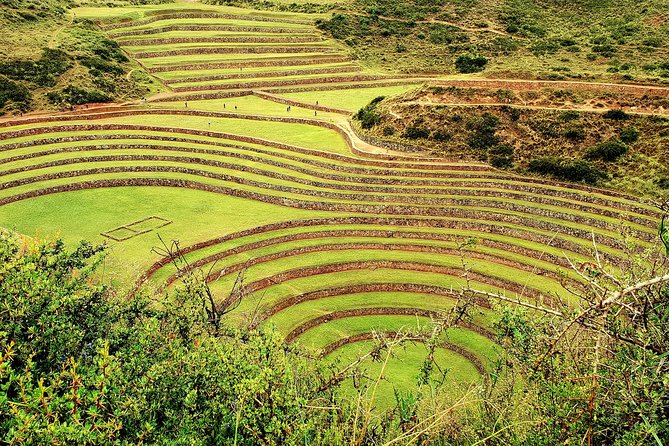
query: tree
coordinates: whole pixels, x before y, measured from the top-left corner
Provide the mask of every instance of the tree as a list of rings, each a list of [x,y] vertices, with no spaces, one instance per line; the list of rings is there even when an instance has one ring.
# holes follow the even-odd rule
[[[455,62],[455,66],[458,72],[467,74],[479,72],[483,71],[488,61],[485,57],[481,56],[477,56],[469,55],[465,54],[458,57]]]

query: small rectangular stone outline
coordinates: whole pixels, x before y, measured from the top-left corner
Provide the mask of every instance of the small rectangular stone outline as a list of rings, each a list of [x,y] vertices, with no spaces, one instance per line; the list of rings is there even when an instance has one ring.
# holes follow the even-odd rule
[[[122,225],[99,234],[105,237],[118,242],[124,241],[129,239],[155,230],[170,224],[172,223],[172,221],[158,216],[149,216],[144,218],[130,223],[126,225]],[[134,229],[131,227],[152,219],[154,220],[158,220],[161,222],[159,225],[152,228],[140,231]],[[123,229],[134,233],[124,237],[117,237],[112,234],[115,232]]]

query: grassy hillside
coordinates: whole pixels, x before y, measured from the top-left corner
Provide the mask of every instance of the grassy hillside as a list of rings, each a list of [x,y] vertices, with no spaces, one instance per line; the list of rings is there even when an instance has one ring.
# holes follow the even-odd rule
[[[669,76],[669,68],[666,64],[669,29],[667,22],[668,4],[658,1],[615,1],[489,0],[450,0],[424,1],[357,0],[319,25],[323,30],[348,44],[352,52],[372,65],[405,72],[431,72],[450,73],[476,71],[484,67],[487,76],[518,77],[525,78],[635,80],[662,82]],[[456,61],[461,57],[483,57],[481,64],[471,67],[463,59],[456,67]]]
[[[150,79],[145,75],[129,72],[137,66],[127,58],[116,43],[106,38],[92,21],[78,18],[68,10],[77,3],[66,0],[35,1],[31,0],[1,0],[0,5],[0,26],[4,30],[0,37],[0,112],[16,114],[34,110],[60,109],[93,102],[109,102],[142,97],[151,91]]]
[[[665,161],[669,155],[666,150],[669,133],[669,117],[652,113],[666,104],[666,98],[646,96],[642,99],[631,94],[551,89],[521,90],[427,86],[396,97],[369,104],[357,114],[359,124],[368,135],[391,142],[428,148],[434,155],[454,159],[487,161],[497,167],[529,170],[530,174],[548,174],[561,180],[586,182],[625,190],[637,194],[655,195],[669,193],[669,171]],[[640,113],[625,113],[617,107],[636,108]],[[540,162],[548,162],[561,167],[554,171]],[[568,165],[579,167],[578,173],[569,173]]]

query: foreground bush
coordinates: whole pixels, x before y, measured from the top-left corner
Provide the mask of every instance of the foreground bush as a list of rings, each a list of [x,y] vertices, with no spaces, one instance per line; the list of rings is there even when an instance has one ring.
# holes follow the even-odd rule
[[[201,289],[197,283],[187,283],[173,298],[157,307],[140,298],[129,302],[113,300],[105,286],[95,285],[94,272],[101,260],[102,248],[83,243],[72,252],[67,252],[62,242],[24,243],[5,233],[0,234],[0,441],[15,444],[134,444],[222,444],[255,445],[261,438],[263,444],[289,444],[307,440],[313,445],[337,441],[337,429],[328,427],[327,412],[310,413],[305,407],[315,399],[331,400],[332,391],[326,384],[328,377],[296,348],[289,346],[273,330],[241,331],[230,328],[214,329],[203,310]]]
[[[648,267],[650,258],[633,259],[618,273],[594,261],[578,268],[593,286],[572,290],[580,296],[581,308],[532,306],[532,310],[498,306],[497,334],[507,353],[491,367],[489,379],[454,396],[443,391],[449,370],[437,370],[427,357],[418,380],[418,394],[396,394],[397,405],[392,412],[373,411],[374,400],[360,388],[349,403],[336,392],[343,375],[283,340],[274,330],[235,329],[213,320],[206,284],[197,272],[187,276],[168,301],[143,298],[115,300],[107,288],[96,283],[94,271],[103,258],[103,248],[86,243],[69,252],[61,241],[33,242],[0,231],[0,442],[13,444],[94,445],[163,444],[213,445],[340,445],[419,444],[429,446],[450,444],[525,445],[575,444],[585,438],[592,444],[664,444],[669,438],[669,381],[669,312],[669,275],[661,260]],[[501,296],[466,288],[451,311],[434,321],[433,336],[422,341],[433,347],[448,339],[445,329],[477,311],[469,299],[480,292],[494,301]],[[382,362],[393,353],[384,340],[367,355]],[[669,233],[663,223],[659,234],[669,256]]]

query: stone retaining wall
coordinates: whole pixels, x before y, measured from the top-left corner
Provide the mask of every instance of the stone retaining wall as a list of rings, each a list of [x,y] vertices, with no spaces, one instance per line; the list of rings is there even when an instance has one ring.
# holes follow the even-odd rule
[[[256,72],[243,72],[228,74],[211,75],[167,80],[162,82],[169,85],[174,84],[194,82],[200,82],[217,80],[240,79],[251,79],[271,77],[290,76],[302,75],[325,74],[344,73],[359,72],[360,68],[354,65],[340,67],[320,68],[280,71]]]
[[[440,342],[440,347],[454,352],[464,357],[473,365],[484,380],[488,381],[487,372],[485,366],[481,360],[474,353],[469,351],[458,345],[446,341]],[[377,334],[373,333],[363,333],[338,340],[331,344],[325,347],[321,351],[321,357],[325,357],[331,354],[335,351],[349,344],[376,339]],[[395,338],[398,334],[394,332],[386,332],[381,335],[387,338]]]
[[[370,81],[370,83],[332,83],[307,85],[288,87],[265,87],[263,90],[270,93],[279,94],[316,91],[328,91],[354,89],[386,87],[390,86],[411,85],[418,82],[412,78],[407,80],[377,81]],[[189,94],[164,98],[157,102],[175,102],[187,100],[202,100],[219,99],[224,97],[225,92],[215,92],[217,93],[196,94],[198,95]]]
[[[328,76],[316,78],[307,78],[264,81],[260,80],[240,83],[218,84],[208,84],[189,86],[175,87],[171,88],[176,92],[212,91],[221,90],[270,88],[277,87],[299,85],[326,84],[356,82],[376,81],[388,79],[388,76],[381,75],[377,76],[358,74],[359,75],[341,76]]]
[[[160,34],[173,31],[212,31],[261,33],[272,34],[302,34],[311,30],[296,28],[259,27],[253,27],[226,25],[172,25],[163,27],[147,29],[131,30],[112,33],[108,33],[108,37],[115,39],[132,36],[136,36]]]
[[[119,42],[120,45],[127,47],[145,46],[166,45],[189,43],[286,43],[312,43],[325,41],[320,37],[315,35],[311,37],[300,37],[296,36],[276,37],[242,36],[218,37],[172,37],[145,39],[132,39]]]
[[[224,310],[244,296],[247,296],[272,286],[293,280],[321,275],[352,271],[384,269],[420,272],[462,278],[462,269],[435,265],[417,262],[378,260],[364,260],[297,268],[286,271],[257,280],[236,290],[227,298],[220,303],[219,308]],[[470,271],[468,275],[469,280],[486,284],[493,287],[525,297],[549,306],[554,306],[553,298],[544,295],[539,291],[514,282],[480,273]],[[225,274],[230,274],[244,269],[249,265],[241,264],[225,270]],[[208,281],[214,281],[220,277],[220,273],[207,277]]]
[[[421,284],[405,283],[390,283],[384,283],[358,284],[340,287],[327,288],[298,295],[282,300],[268,308],[264,309],[259,315],[256,324],[256,326],[280,312],[295,305],[310,301],[328,298],[355,294],[370,293],[395,293],[399,292],[406,293],[424,294],[444,297],[450,299],[457,299],[460,294],[452,289]],[[486,299],[475,296],[475,303],[480,306],[487,309],[491,309],[490,302]]]
[[[224,269],[213,272],[208,279],[216,280],[224,275],[228,275],[255,265],[300,255],[333,251],[346,251],[351,250],[413,252],[417,252],[429,254],[437,254],[457,257],[462,254],[458,249],[429,245],[364,242],[344,242],[344,243],[303,246],[254,258],[241,263],[229,266]],[[186,272],[240,253],[245,252],[281,243],[275,240],[270,240],[244,245],[240,247],[228,250],[200,259],[193,265],[182,273],[173,274],[166,281],[165,286],[169,286],[181,277]],[[501,256],[473,251],[467,251],[467,258],[472,258],[502,265],[532,274],[536,274],[548,277],[554,280],[559,279],[558,275],[554,272],[515,261]],[[284,244],[309,238],[299,234],[282,237]]]
[[[322,316],[311,319],[295,328],[285,337],[285,341],[289,343],[293,342],[297,338],[309,330],[331,321],[336,320],[353,317],[374,316],[411,316],[433,318],[438,317],[438,311],[415,308],[398,307],[400,308],[379,307],[381,308],[362,308],[350,310],[341,310],[326,314]]]
[[[568,240],[538,233],[523,229],[477,221],[440,220],[430,219],[416,219],[401,217],[335,217],[304,220],[293,220],[265,225],[229,234],[181,248],[180,254],[187,254],[240,238],[276,231],[298,228],[309,228],[321,226],[355,225],[395,226],[403,228],[419,228],[446,229],[477,232],[484,234],[495,234],[515,238],[521,240],[529,240],[535,243],[560,249],[569,253],[577,253],[584,256],[590,256],[590,249]],[[161,268],[171,262],[170,257],[164,257],[153,264],[143,275],[139,277],[133,289],[133,294]],[[618,259],[606,253],[602,253],[604,259],[615,263]],[[519,246],[514,245],[514,251],[526,255]],[[550,259],[550,254],[542,254],[543,258]],[[436,233],[431,236],[437,237]]]
[[[206,47],[179,49],[160,51],[152,51],[131,53],[132,57],[139,59],[177,56],[200,55],[225,54],[287,54],[310,53],[335,53],[339,51],[337,48],[316,46],[269,46],[265,47],[261,46],[250,46],[246,47]]]
[[[186,134],[234,140],[292,151],[307,155],[315,155],[334,160],[370,166],[397,167],[397,165],[386,163],[382,161],[360,160],[337,154],[312,150],[275,142],[237,135],[188,129],[180,129],[160,127],[117,124],[100,125],[96,124],[75,125],[32,128],[0,133],[3,139],[15,138],[45,133],[98,130],[136,130]],[[270,118],[210,112],[165,110],[135,110],[89,115],[70,115],[57,118],[62,121],[77,120],[90,120],[137,114],[179,114],[215,117],[238,117],[242,119],[276,120],[294,123],[321,123],[332,129],[333,124],[318,121],[295,118]],[[594,188],[583,185],[559,182],[546,179],[492,173],[485,176],[490,179],[512,180],[530,184],[553,186],[574,190],[580,190],[634,201],[638,198],[617,191]],[[0,128],[33,123],[50,122],[54,118],[46,117],[39,117],[0,123]],[[374,172],[385,175],[423,177],[435,175],[430,172],[413,172],[389,171],[387,172]],[[418,164],[409,162],[401,165],[405,168],[416,168],[428,170],[443,168],[454,169],[454,166],[441,166],[437,164]],[[573,198],[616,208],[620,203],[603,201],[590,195],[577,196]],[[369,174],[369,170],[361,169],[350,170],[349,168],[332,164],[320,165],[333,170],[344,170],[353,173]],[[661,215],[657,211],[639,207],[627,209],[656,218]],[[469,166],[459,165],[457,170],[491,171],[486,166]],[[0,150],[7,150],[16,146],[13,144],[0,145]],[[541,193],[562,194],[567,192],[544,190]],[[448,178],[449,174],[441,173],[439,177]],[[113,139],[111,135],[105,138]],[[210,141],[206,144],[216,144]],[[634,206],[632,203],[625,206]],[[350,142],[346,134],[345,138]],[[169,140],[180,140],[175,138]]]
[[[315,55],[316,56],[285,58],[270,58],[262,60],[234,61],[216,63],[216,62],[209,63],[176,65],[162,66],[146,68],[148,72],[153,74],[162,72],[181,71],[206,70],[236,68],[267,67],[295,66],[308,65],[318,65],[322,64],[350,62],[351,58],[347,56]]]
[[[388,161],[403,160],[402,166],[395,163],[395,167],[416,168],[427,170],[443,170],[444,165],[427,163],[419,164],[412,159],[363,152],[353,147],[350,137],[344,130],[335,124],[330,122],[314,119],[287,117],[279,117],[219,112],[210,112],[190,110],[153,109],[155,110],[141,110],[119,111],[86,115],[76,114],[58,117],[58,121],[96,120],[117,117],[148,115],[180,115],[219,118],[227,118],[309,125],[325,128],[337,132],[346,142],[353,152],[370,157]],[[302,150],[328,158],[347,161],[359,164],[391,166],[390,163],[378,164],[370,160],[360,160],[346,156],[333,154],[328,152],[303,149],[297,150],[295,146],[239,135],[190,129],[119,124],[107,124],[103,125],[89,124],[74,124],[70,125],[51,126],[19,130],[0,133],[0,137],[4,139],[35,135],[41,133],[46,133],[108,129],[106,130],[133,130],[159,131],[169,133],[184,133],[217,138],[224,138],[290,150],[298,151]],[[38,117],[0,123],[0,128],[33,123],[52,122],[53,118],[47,117]],[[481,165],[449,165],[450,170],[475,171],[489,171],[489,167]],[[415,176],[421,176],[418,172]]]
[[[645,95],[649,94],[667,97],[669,94],[669,88],[663,87],[646,86],[630,84],[620,84],[592,83],[572,81],[534,81],[512,80],[479,79],[475,80],[435,80],[429,83],[433,86],[441,86],[445,87],[452,86],[458,87],[507,89],[528,90],[538,90],[546,88],[557,89],[564,89],[582,91],[607,91],[614,90],[619,93],[639,95]]]
[[[325,112],[349,115],[351,114],[348,110],[340,109],[332,107],[314,104],[310,104],[295,100],[293,100],[283,97],[270,94],[262,91],[254,90],[252,94],[260,98],[283,104],[288,105],[316,110]]]
[[[339,85],[341,84],[307,86],[303,87],[279,87],[266,89],[268,92],[275,93],[292,93],[314,91],[322,91],[343,90],[352,89],[371,88],[395,86],[418,84],[425,81],[421,79],[406,79],[408,80],[386,81],[380,81],[368,84],[360,83]]]
[[[127,178],[123,179],[95,180],[50,187],[18,194],[0,199],[0,205],[40,196],[68,191],[97,188],[132,186],[155,186],[188,188],[234,196],[295,208],[339,212],[350,212],[370,214],[384,214],[408,216],[433,216],[463,219],[477,219],[522,226],[571,236],[583,239],[593,238],[596,243],[621,250],[626,248],[625,243],[615,238],[560,224],[539,220],[527,216],[517,216],[485,210],[436,209],[412,206],[396,205],[331,203],[291,198],[238,189],[225,186],[216,186],[183,179],[149,178]],[[170,166],[129,166],[124,168],[115,167],[83,170],[74,172],[62,172],[29,179],[18,180],[2,185],[3,189],[22,184],[53,179],[109,173],[150,172],[175,172],[188,175],[193,169],[174,168]],[[205,172],[206,177],[216,177],[209,172]]]
[[[313,25],[313,22],[307,21],[275,18],[259,16],[226,14],[218,13],[209,13],[200,12],[196,13],[174,13],[158,15],[147,19],[136,21],[123,21],[111,24],[98,24],[103,31],[109,31],[117,29],[140,26],[164,20],[183,19],[201,19],[208,18],[237,20],[263,22],[281,23]]]
[[[487,195],[508,200],[495,200],[482,198],[485,194],[475,191],[458,191],[467,198],[452,198],[432,197],[428,195],[443,195],[446,191],[436,190],[415,191],[411,194],[396,195],[402,191],[391,188],[349,185],[334,183],[325,183],[272,171],[229,163],[205,158],[141,154],[129,155],[110,155],[63,159],[11,169],[1,172],[0,176],[59,166],[95,162],[154,161],[201,165],[231,170],[247,172],[256,175],[304,185],[309,187],[354,192],[382,193],[382,195],[363,195],[355,193],[344,193],[280,186],[225,174],[214,174],[207,171],[188,169],[190,174],[203,176],[269,190],[274,190],[301,195],[315,196],[336,200],[363,201],[377,203],[400,203],[435,206],[486,207],[542,216],[589,225],[611,231],[618,230],[619,224],[604,223],[582,214],[586,213],[602,215],[614,218],[620,217],[618,211],[595,209],[579,203],[557,201],[546,197],[539,197],[527,201],[580,211],[578,215],[552,210],[545,210],[524,204],[506,201],[516,199],[527,199],[528,197],[501,191],[495,191]],[[657,221],[628,215],[627,220],[650,228],[653,235],[657,225]],[[20,159],[29,159],[33,157],[24,155]]]

